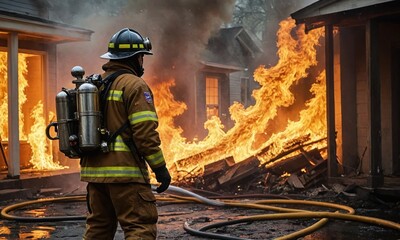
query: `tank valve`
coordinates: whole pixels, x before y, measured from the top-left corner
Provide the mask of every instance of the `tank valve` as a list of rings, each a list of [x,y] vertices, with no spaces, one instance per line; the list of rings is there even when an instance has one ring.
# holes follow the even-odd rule
[[[84,74],[85,74],[85,70],[80,66],[74,66],[71,70],[71,75],[76,78],[71,82],[74,83],[76,85],[76,89],[77,88],[85,82],[83,78]]]

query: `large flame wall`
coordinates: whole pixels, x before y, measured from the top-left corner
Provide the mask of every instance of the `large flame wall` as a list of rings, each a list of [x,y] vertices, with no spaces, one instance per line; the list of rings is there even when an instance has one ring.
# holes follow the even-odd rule
[[[159,130],[163,143],[163,149],[168,160],[171,168],[176,170],[177,179],[180,172],[200,172],[206,164],[231,156],[238,162],[255,155],[264,163],[280,152],[287,143],[299,137],[308,136],[312,141],[326,137],[325,84],[324,72],[322,71],[310,90],[313,96],[306,104],[306,108],[299,113],[299,121],[288,121],[285,129],[279,133],[269,134],[269,126],[276,116],[279,108],[291,106],[295,100],[291,87],[308,76],[308,70],[317,64],[316,55],[316,48],[323,33],[323,29],[317,29],[305,34],[303,27],[297,29],[294,20],[290,19],[280,22],[280,29],[277,34],[278,38],[278,52],[279,62],[274,66],[268,69],[261,65],[254,73],[254,79],[260,84],[260,88],[252,93],[256,101],[255,105],[245,108],[241,103],[234,103],[230,108],[231,119],[236,123],[231,129],[224,131],[224,127],[216,116],[204,123],[204,127],[210,132],[206,138],[198,142],[190,142],[181,135],[182,128],[172,126],[174,117],[185,109],[185,104],[174,101],[170,95],[169,88],[173,86],[173,80],[155,87],[155,97],[158,111],[161,119]],[[267,139],[261,136],[271,135]]]

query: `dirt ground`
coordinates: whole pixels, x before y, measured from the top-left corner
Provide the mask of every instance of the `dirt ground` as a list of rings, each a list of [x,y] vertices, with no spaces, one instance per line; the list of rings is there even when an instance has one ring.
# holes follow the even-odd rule
[[[171,196],[166,194],[158,195],[159,220],[158,225],[158,239],[178,240],[189,239],[275,239],[305,228],[320,220],[318,219],[299,219],[267,220],[247,222],[231,225],[225,225],[205,232],[224,235],[220,238],[205,237],[188,233],[184,228],[185,224],[195,230],[208,225],[263,214],[276,213],[268,210],[252,209],[241,207],[222,207],[190,201],[183,202],[164,198]],[[236,201],[241,204],[259,200],[287,198],[337,203],[352,207],[356,210],[356,214],[364,216],[370,216],[400,223],[400,202],[383,200],[373,196],[344,195],[325,188],[315,188],[306,192],[285,194],[264,194],[254,193],[245,195],[232,192],[224,192],[222,201]],[[40,222],[29,221],[25,222],[0,219],[0,239],[81,239],[84,231],[85,220]],[[309,240],[314,239],[383,239],[387,240],[400,239],[400,231],[378,226],[373,224],[350,221],[331,219],[321,228],[299,239]],[[81,201],[63,203],[50,203],[27,206],[12,212],[13,215],[39,218],[47,216],[84,216],[86,212],[85,202]],[[298,208],[316,211],[326,210],[318,207],[292,206],[288,205],[283,207]],[[0,203],[2,209],[6,206],[27,200],[20,199]],[[124,239],[122,230],[118,229],[115,239]],[[206,192],[197,191],[189,188],[194,193],[201,193],[206,196]],[[216,196],[207,196],[212,200]],[[45,196],[35,196],[40,199]],[[59,195],[51,197],[63,197]]]

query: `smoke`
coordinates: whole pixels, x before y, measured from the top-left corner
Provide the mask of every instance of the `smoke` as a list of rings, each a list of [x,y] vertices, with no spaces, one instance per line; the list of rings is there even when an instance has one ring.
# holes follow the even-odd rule
[[[233,1],[216,1],[212,0],[202,1],[191,1],[182,0],[178,1],[160,1],[157,8],[149,8],[148,12],[148,16],[159,16],[154,19],[156,27],[152,33],[156,38],[157,47],[155,50],[157,60],[151,67],[152,71],[157,72],[157,75],[163,79],[172,76],[176,76],[178,80],[194,74],[193,73],[198,67],[198,63],[200,59],[200,55],[212,33],[218,30],[222,23],[230,20],[233,9]]]
[[[234,0],[225,1],[205,0],[176,0],[172,1],[160,0],[147,1],[143,0],[131,1],[126,0],[112,1],[93,1],[97,4],[80,3],[80,8],[76,9],[75,0],[56,2],[52,5],[53,9],[61,13],[57,16],[64,21],[68,21],[72,24],[94,31],[90,42],[77,42],[58,45],[60,73],[66,73],[65,77],[70,80],[69,70],[76,65],[82,65],[87,73],[99,73],[105,61],[98,57],[107,51],[108,42],[112,35],[119,30],[125,27],[136,29],[143,37],[149,37],[153,47],[154,56],[145,56],[144,62],[145,72],[144,79],[151,83],[163,81],[173,78],[177,81],[177,86],[185,86],[189,84],[188,77],[193,77],[199,67],[200,55],[212,34],[224,23],[230,21],[234,6]]]

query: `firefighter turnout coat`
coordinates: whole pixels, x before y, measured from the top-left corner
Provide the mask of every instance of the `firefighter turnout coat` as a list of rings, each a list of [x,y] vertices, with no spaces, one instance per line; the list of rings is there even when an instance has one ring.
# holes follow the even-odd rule
[[[125,129],[115,140],[109,147],[110,151],[107,153],[98,152],[81,158],[81,181],[100,183],[121,183],[128,182],[149,183],[149,176],[147,164],[152,170],[166,164],[164,158],[160,145],[159,133],[155,130],[158,126],[158,119],[155,108],[152,93],[150,89],[143,79],[132,74],[126,73],[119,76],[114,80],[108,93],[105,108],[105,127],[112,133],[116,131],[129,120],[130,127]],[[121,70],[134,71],[127,66],[116,62],[111,61],[103,65],[105,72],[102,76],[103,79],[114,72]],[[132,152],[125,140],[132,140],[136,146],[137,151]]]

